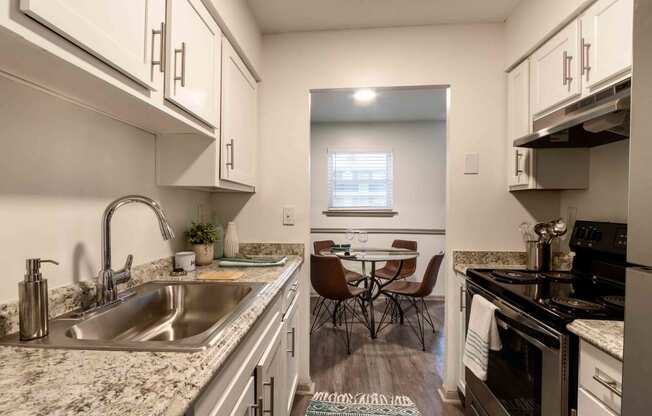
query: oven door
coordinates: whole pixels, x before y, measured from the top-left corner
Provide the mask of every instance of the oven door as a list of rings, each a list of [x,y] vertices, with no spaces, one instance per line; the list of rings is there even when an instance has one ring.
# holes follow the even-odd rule
[[[471,305],[471,300],[474,295],[483,296],[497,306],[496,316],[502,347],[501,351],[490,351],[488,362],[487,381],[482,381],[466,368],[467,387],[482,406],[482,411],[489,416],[568,416],[568,392],[569,388],[568,359],[568,337],[547,326],[471,282],[467,282],[467,305]],[[467,325],[471,309],[467,308]],[[475,414],[467,409],[467,414]]]

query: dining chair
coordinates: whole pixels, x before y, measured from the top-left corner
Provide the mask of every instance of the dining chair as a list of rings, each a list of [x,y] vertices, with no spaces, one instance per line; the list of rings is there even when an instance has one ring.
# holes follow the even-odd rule
[[[330,240],[322,240],[313,242],[314,252],[315,255],[321,255],[320,253],[325,250],[329,250],[333,246],[335,245],[334,241]],[[353,284],[356,285],[365,278],[363,275],[355,271],[344,268],[345,272],[346,280],[349,284]]]
[[[392,280],[398,271],[399,275],[395,280],[405,279],[413,275],[416,271],[417,260],[415,259],[404,260],[401,266],[401,261],[397,260],[392,260],[387,262],[384,267],[376,270],[375,276],[380,279],[387,280]],[[392,244],[392,248],[398,248],[407,249],[413,251],[417,251],[417,242],[409,240],[394,240]]]
[[[432,257],[428,264],[421,282],[411,282],[403,280],[391,282],[382,289],[382,294],[388,297],[385,310],[381,318],[380,325],[382,327],[386,319],[390,319],[395,316],[399,316],[401,323],[406,320],[417,336],[421,344],[423,351],[425,351],[425,325],[427,324],[436,332],[435,324],[429,311],[425,298],[431,294],[436,284],[440,268],[444,257],[443,252]],[[407,313],[414,309],[414,320]],[[409,304],[406,308],[401,307],[401,302]]]
[[[362,315],[366,315],[366,311],[362,307],[360,296],[366,289],[354,287],[347,283],[345,270],[339,257],[311,255],[311,266],[310,275],[313,288],[324,300],[319,306],[311,326],[311,334],[332,319],[335,327],[338,321],[344,324],[347,353],[350,353],[350,344],[352,325],[355,319],[360,317],[355,310],[356,305],[361,306]],[[321,317],[322,312],[326,312],[325,317]]]

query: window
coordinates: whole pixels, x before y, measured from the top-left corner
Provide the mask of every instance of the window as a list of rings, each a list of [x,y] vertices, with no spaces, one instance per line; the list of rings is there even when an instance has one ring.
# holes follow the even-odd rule
[[[349,152],[329,152],[328,176],[329,202],[329,209],[358,209],[362,210],[377,209],[391,209],[393,204],[393,156],[391,152]]]

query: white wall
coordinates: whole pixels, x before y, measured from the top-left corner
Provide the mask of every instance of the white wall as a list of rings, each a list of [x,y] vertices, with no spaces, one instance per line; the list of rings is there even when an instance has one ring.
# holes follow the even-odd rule
[[[116,215],[113,222],[113,258],[115,267],[120,267],[128,254],[133,252],[135,265],[169,255],[183,246],[183,233],[190,219],[194,219],[199,203],[209,207],[209,197],[204,193],[166,189],[155,186],[155,139],[153,135],[0,76],[0,149],[0,242],[3,277],[0,281],[0,301],[17,298],[17,282],[24,277],[24,259],[34,257],[55,259],[62,263],[57,267],[45,264],[43,272],[51,288],[96,276],[100,266],[100,221],[103,210],[111,200],[127,194],[138,193],[158,199],[166,211],[178,236],[172,243],[163,241],[154,216],[146,206],[125,206]]]
[[[617,222],[627,222],[628,189],[629,141],[625,140],[590,149],[590,163],[589,190],[561,191],[561,216],[565,217],[568,207],[577,207],[577,219]]]
[[[402,228],[445,229],[446,147],[446,122],[421,122],[375,123],[312,123],[311,128],[311,228]],[[328,150],[393,150],[394,209],[399,215],[392,217],[328,217],[322,213],[328,206]],[[416,280],[420,280],[431,256],[445,249],[445,235],[404,235],[370,234],[366,247],[389,247],[394,239],[416,240],[421,254],[417,262]],[[346,242],[343,234],[312,234],[312,241],[328,239],[339,242]],[[440,296],[444,294],[445,278],[440,278],[432,295]],[[348,268],[355,269],[359,264],[348,264]]]
[[[593,0],[521,0],[506,22],[506,43],[505,66],[509,67],[531,53],[537,44],[554,33],[563,23],[568,22],[571,16],[578,11],[588,6]]]
[[[259,178],[256,194],[247,199],[243,197],[216,196],[215,203],[238,223],[242,240],[310,242],[310,194],[309,163],[310,147],[309,94],[311,89],[382,86],[451,85],[447,151],[447,263],[445,269],[451,271],[452,249],[502,250],[523,250],[517,227],[522,222],[555,217],[559,211],[559,199],[545,193],[529,193],[516,196],[508,193],[505,173],[506,153],[505,110],[506,102],[504,26],[500,24],[481,25],[452,25],[271,35],[263,37],[263,65],[266,74],[259,93]],[[445,388],[455,391],[456,355],[453,346],[447,346]],[[480,156],[480,175],[463,175],[464,154],[477,151]],[[453,302],[447,305],[447,343],[456,340],[456,323]],[[285,204],[296,207],[296,225],[282,226],[282,208]],[[455,296],[450,283],[447,287],[447,299]]]

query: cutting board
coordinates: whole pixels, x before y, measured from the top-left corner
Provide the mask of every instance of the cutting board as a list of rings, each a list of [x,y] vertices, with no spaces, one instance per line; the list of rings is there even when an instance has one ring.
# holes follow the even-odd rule
[[[208,271],[199,273],[198,279],[205,280],[235,280],[239,279],[244,276],[244,272],[240,271]]]

